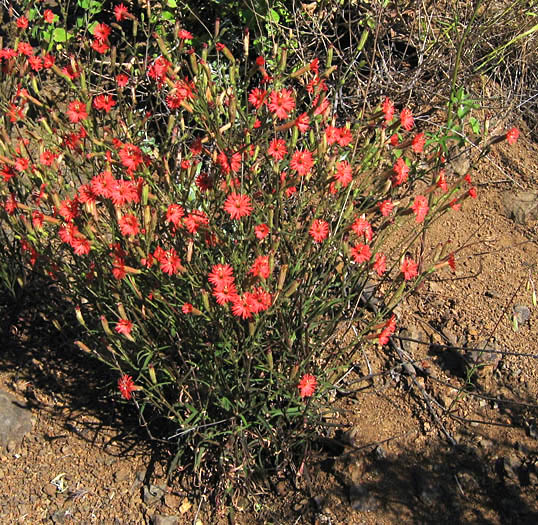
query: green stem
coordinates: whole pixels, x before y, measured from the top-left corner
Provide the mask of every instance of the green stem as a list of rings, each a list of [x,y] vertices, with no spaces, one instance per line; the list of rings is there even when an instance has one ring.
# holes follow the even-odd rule
[[[471,19],[468,24],[459,43],[455,60],[454,69],[452,75],[451,87],[450,92],[450,98],[448,107],[447,118],[447,122],[450,123],[452,117],[453,109],[452,96],[455,91],[458,74],[464,45],[470,32],[483,0],[477,0],[475,5]]]

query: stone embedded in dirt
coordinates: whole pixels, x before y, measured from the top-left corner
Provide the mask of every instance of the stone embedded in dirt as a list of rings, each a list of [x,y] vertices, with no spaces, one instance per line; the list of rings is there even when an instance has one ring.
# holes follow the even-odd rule
[[[520,325],[524,324],[529,321],[531,316],[531,312],[529,308],[527,306],[521,305],[515,305],[513,309],[514,315],[517,320],[518,324]]]
[[[521,466],[521,462],[517,456],[511,455],[511,456],[503,458],[503,464],[504,474],[509,478],[513,480],[518,480],[519,476],[518,473]]]
[[[130,474],[130,470],[126,468],[121,468],[121,469],[115,472],[114,474],[114,478],[116,482],[121,482],[127,480]]]
[[[43,487],[43,491],[47,496],[52,497],[53,497],[56,495],[57,491],[57,487],[54,485],[50,483],[48,483]]]
[[[4,391],[0,391],[0,446],[7,448],[9,443],[10,448],[18,446],[22,441],[24,435],[32,430],[32,423],[31,412],[21,403],[15,397]]]
[[[380,445],[379,445],[375,447],[374,452],[374,457],[379,460],[383,460],[387,458],[387,453],[385,449]]]
[[[179,508],[181,501],[180,497],[178,495],[167,493],[164,497],[164,504],[170,508],[176,509]]]
[[[155,525],[177,525],[179,522],[179,517],[175,516],[166,516],[158,514],[154,514],[152,517],[152,524]]]
[[[503,198],[503,202],[507,216],[523,226],[538,218],[538,191],[521,191],[516,193],[509,192],[504,194]]]
[[[166,493],[166,485],[155,485],[150,483],[150,484],[143,487],[143,501],[148,505],[153,505],[159,502]]]

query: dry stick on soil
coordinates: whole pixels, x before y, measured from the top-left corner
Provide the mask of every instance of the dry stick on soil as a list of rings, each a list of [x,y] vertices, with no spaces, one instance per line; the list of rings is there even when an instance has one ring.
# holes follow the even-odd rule
[[[413,366],[408,364],[410,363],[405,360],[404,352],[399,345],[399,341],[390,339],[391,345],[395,350],[401,361],[404,368],[408,373],[412,380],[414,385],[421,393],[427,408],[434,420],[441,429],[443,433],[453,446],[458,444],[442,423],[437,413],[433,408],[432,403],[439,405],[442,408],[437,401],[426,392],[424,388],[416,379],[416,372]]]

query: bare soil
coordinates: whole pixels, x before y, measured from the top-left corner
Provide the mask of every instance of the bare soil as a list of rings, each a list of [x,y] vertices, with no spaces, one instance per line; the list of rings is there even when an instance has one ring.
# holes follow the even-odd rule
[[[133,409],[118,403],[111,374],[75,348],[60,332],[50,336],[50,325],[36,314],[35,298],[27,297],[18,310],[6,310],[3,321],[0,387],[27,403],[36,423],[19,448],[0,452],[0,514],[3,523],[128,524],[151,524],[154,515],[177,516],[179,524],[248,523],[302,524],[482,523],[495,524],[538,524],[538,381],[538,317],[526,285],[530,275],[537,279],[538,243],[537,222],[519,225],[507,217],[502,202],[503,193],[538,189],[538,146],[525,137],[525,130],[516,146],[500,145],[472,176],[479,190],[477,200],[465,202],[462,210],[435,224],[427,235],[431,245],[451,239],[454,248],[470,245],[458,253],[456,274],[444,269],[399,308],[399,326],[409,329],[402,348],[414,366],[414,375],[403,369],[394,348],[364,350],[354,371],[341,386],[349,394],[336,396],[331,427],[296,476],[271,479],[258,502],[238,501],[234,519],[177,483],[167,486],[152,499],[146,488],[166,484],[167,450],[150,442]],[[471,349],[487,341],[489,348],[502,353],[484,352],[479,358],[479,371],[469,380]],[[514,305],[528,306],[532,316],[514,330],[512,318]]]

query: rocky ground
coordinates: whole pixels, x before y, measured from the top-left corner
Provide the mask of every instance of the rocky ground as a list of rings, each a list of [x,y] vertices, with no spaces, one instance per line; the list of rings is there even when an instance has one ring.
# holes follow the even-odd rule
[[[399,337],[386,351],[366,350],[358,356],[357,369],[342,382],[342,393],[335,399],[333,423],[341,430],[327,432],[299,475],[268,480],[266,494],[256,502],[238,501],[235,523],[316,524],[464,523],[517,524],[538,523],[538,382],[538,317],[527,285],[530,276],[538,281],[538,147],[522,132],[523,138],[514,146],[500,145],[472,176],[479,190],[477,201],[466,202],[462,211],[435,225],[429,234],[431,245],[451,239],[453,247],[468,246],[457,253],[457,273],[439,273],[399,309]],[[14,309],[4,310],[0,375],[0,487],[4,496],[0,501],[1,523],[205,524],[228,523],[222,510],[211,506],[190,487],[165,483],[167,449],[150,443],[131,408],[117,404],[111,375],[77,350],[60,332],[50,336],[50,324],[39,317],[31,296]],[[477,367],[470,392],[468,371]]]

